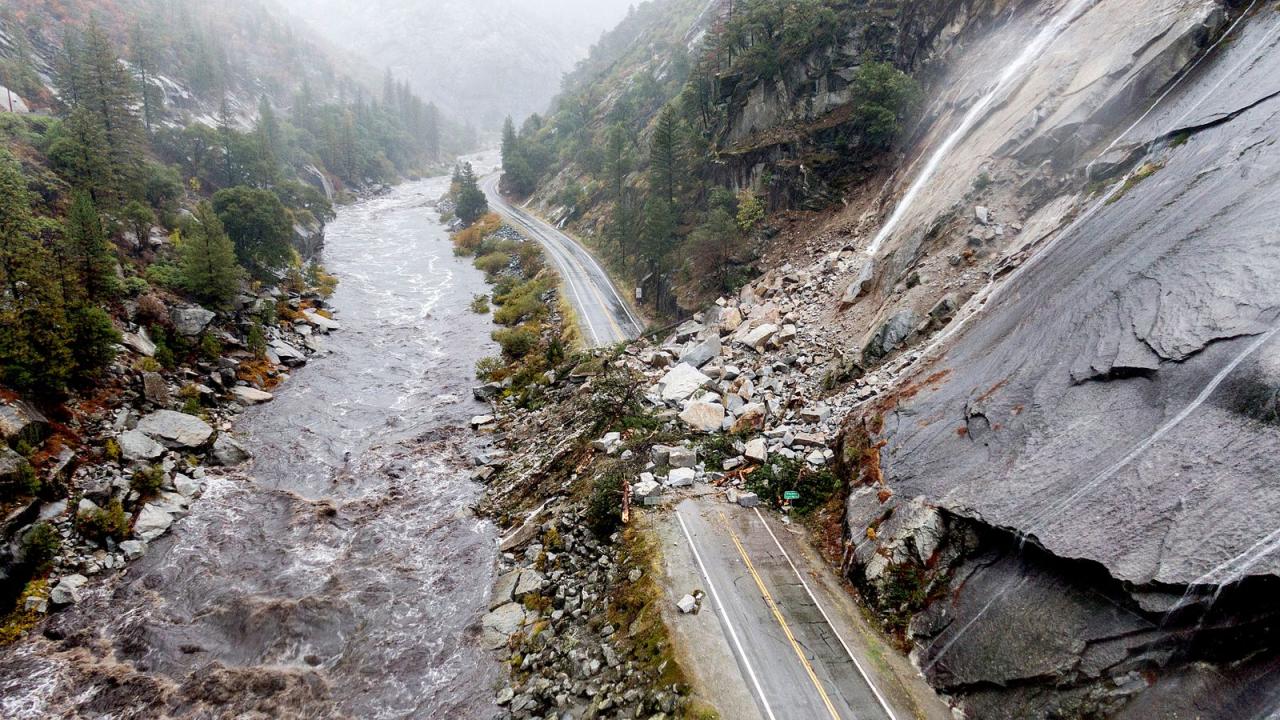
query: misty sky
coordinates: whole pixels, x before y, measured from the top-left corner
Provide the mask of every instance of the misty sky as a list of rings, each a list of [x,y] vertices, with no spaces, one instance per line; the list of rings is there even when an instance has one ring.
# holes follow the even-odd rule
[[[308,23],[337,46],[360,57],[375,68],[389,68],[397,77],[408,80],[419,95],[438,104],[447,114],[486,130],[498,127],[507,114],[520,119],[531,113],[544,111],[559,88],[562,75],[573,68],[603,32],[622,20],[635,0],[277,0],[294,15]]]

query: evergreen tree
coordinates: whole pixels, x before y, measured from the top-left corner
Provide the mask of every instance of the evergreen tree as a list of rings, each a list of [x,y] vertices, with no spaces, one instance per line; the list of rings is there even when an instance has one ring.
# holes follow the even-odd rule
[[[116,183],[130,183],[138,178],[142,162],[142,126],[135,110],[140,100],[134,80],[120,63],[119,55],[104,31],[95,20],[91,19],[78,44],[70,50],[72,85],[75,89],[74,107],[83,108],[94,115],[105,136],[110,163]]]
[[[472,167],[470,163],[465,163],[456,170],[455,178],[458,184],[456,216],[469,226],[488,212],[487,199],[480,188]]]
[[[277,196],[268,190],[243,186],[218,191],[213,198],[213,208],[227,234],[234,244],[236,255],[242,264],[261,273],[277,271],[287,266],[293,256],[291,241],[292,227],[287,211]]]
[[[614,200],[619,203],[623,196],[626,177],[630,170],[632,161],[628,151],[629,142],[625,128],[620,124],[614,124],[607,132],[605,143],[604,170]]]
[[[57,271],[51,255],[39,240],[37,223],[31,212],[32,199],[18,165],[6,151],[0,150],[0,380],[13,388],[51,395],[59,393],[70,379],[73,362],[68,344],[68,335],[59,290],[56,283]]]
[[[678,119],[674,108],[667,106],[659,117],[652,137],[650,153],[650,191],[654,196],[674,209],[679,198],[678,194],[681,175],[683,170],[682,165]]]
[[[87,300],[95,302],[107,298],[117,286],[114,270],[114,259],[111,245],[108,240],[99,215],[89,195],[82,192],[76,192],[64,223],[63,240],[63,255],[67,260],[70,273]]]
[[[145,32],[140,24],[135,24],[130,36],[131,64],[136,72],[142,101],[143,121],[148,135],[152,133],[154,123],[159,117],[163,103],[163,92],[152,84],[156,51],[149,33]]]
[[[281,127],[271,103],[266,95],[262,95],[259,105],[259,116],[256,131],[258,142],[264,163],[274,167],[278,166],[281,158]]]
[[[236,170],[235,135],[235,131],[229,105],[225,96],[224,96],[219,109],[218,122],[218,130],[221,143],[223,158],[224,187],[229,187],[240,183],[239,174]]]
[[[511,162],[515,157],[518,152],[518,139],[514,123],[511,117],[507,116],[504,122],[502,133],[501,146],[501,156],[504,167],[509,166]]]
[[[734,196],[722,188],[717,188],[712,194],[707,212],[702,222],[693,232],[690,238],[692,246],[691,263],[693,275],[708,285],[713,278],[719,292],[730,291],[728,270],[735,258],[741,233],[737,220],[738,210]]]
[[[180,249],[181,278],[183,287],[201,302],[212,307],[226,307],[238,292],[242,271],[236,261],[235,247],[227,235],[219,218],[208,202],[199,204],[194,214],[194,222],[188,223],[184,230],[184,241]]]
[[[105,202],[112,194],[116,185],[116,177],[110,162],[110,153],[106,136],[93,114],[83,108],[77,108],[56,130],[52,137],[47,155],[54,170],[74,188],[87,193],[97,202]]]

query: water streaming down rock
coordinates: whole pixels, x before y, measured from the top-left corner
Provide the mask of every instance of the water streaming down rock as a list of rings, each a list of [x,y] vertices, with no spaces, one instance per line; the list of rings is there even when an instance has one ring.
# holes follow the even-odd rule
[[[472,643],[490,584],[495,533],[467,511],[478,492],[469,479],[471,442],[465,421],[478,410],[468,391],[475,361],[489,352],[488,320],[465,309],[473,294],[485,291],[481,275],[453,253],[429,201],[443,193],[447,178],[404,185],[381,197],[342,209],[329,230],[325,261],[342,282],[333,300],[346,329],[323,340],[332,355],[318,359],[280,388],[273,403],[246,411],[240,429],[258,457],[248,473],[214,477],[190,514],[121,577],[108,580],[85,601],[49,621],[46,631],[0,654],[0,716],[11,718],[102,716],[125,717],[464,718],[484,717],[497,667]]]
[[[1052,138],[1053,155],[1022,153],[1043,129],[1007,121],[1007,116],[1054,107],[1053,94],[1015,93],[988,114],[938,171],[926,197],[886,240],[905,259],[889,266],[885,287],[942,246],[955,227],[944,218],[988,200],[965,195],[979,154],[1031,199],[1005,212],[1021,221],[1064,200],[1069,211],[1048,214],[1051,228],[1001,248],[1000,263],[949,329],[938,333],[897,402],[867,404],[883,414],[885,447],[878,453],[890,500],[877,503],[851,498],[847,517],[858,555],[854,578],[869,584],[913,581],[911,574],[872,579],[864,559],[901,538],[861,541],[860,529],[910,526],[901,515],[923,503],[942,518],[944,540],[927,536],[951,592],[927,604],[906,630],[930,679],[981,717],[1022,718],[1094,713],[1123,718],[1169,717],[1190,707],[1202,718],[1265,718],[1279,693],[1272,595],[1280,580],[1275,468],[1280,307],[1275,178],[1280,166],[1270,129],[1280,109],[1276,68],[1280,23],[1265,3],[1232,3],[1242,15],[1225,22],[1212,3],[1116,3],[1103,0],[1076,21],[1036,71],[1067,88],[1079,67],[1093,67],[1081,86],[1107,93],[1104,79],[1142,70],[1123,56],[1111,66],[1073,44],[1120,7],[1134,8],[1135,22],[1162,31],[1186,19],[1176,33],[1187,39],[1159,56],[1157,79],[1126,93],[1129,106],[1108,102],[1078,109]],[[1081,190],[1085,177],[1108,185]]]
[[[890,216],[881,227],[866,252],[870,255],[875,256],[911,210],[917,198],[943,164],[952,150],[970,133],[996,101],[1010,91],[1034,66],[1035,61],[1068,26],[1095,4],[1098,0],[1069,0],[1006,67],[990,88],[966,113],[958,126],[938,145],[897,204]]]

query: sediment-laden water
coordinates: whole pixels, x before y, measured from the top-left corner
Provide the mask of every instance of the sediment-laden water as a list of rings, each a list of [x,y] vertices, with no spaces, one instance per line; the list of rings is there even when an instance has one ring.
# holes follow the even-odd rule
[[[469,397],[475,360],[490,352],[488,320],[466,309],[472,294],[486,292],[481,275],[454,255],[430,201],[444,193],[447,178],[405,184],[384,196],[344,208],[328,230],[325,263],[342,281],[332,303],[345,329],[324,339],[331,354],[316,359],[281,387],[274,402],[246,411],[236,432],[256,458],[246,470],[213,476],[191,512],[120,577],[96,581],[89,597],[19,644],[0,652],[0,716],[7,718],[95,717],[485,718],[498,669],[473,641],[492,572],[494,531],[467,510],[480,491],[469,481],[472,441],[465,422],[482,408]]]

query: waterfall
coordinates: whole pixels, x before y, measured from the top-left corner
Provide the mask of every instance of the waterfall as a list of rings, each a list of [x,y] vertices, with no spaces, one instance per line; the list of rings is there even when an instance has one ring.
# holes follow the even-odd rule
[[[1067,27],[1095,4],[1098,0],[1073,0],[1057,14],[1005,69],[983,97],[968,110],[959,126],[939,145],[876,236],[867,251],[869,255],[875,255],[905,217],[919,195],[928,184],[948,155],[968,134],[997,100],[1018,81],[1023,79],[1033,63]]]

